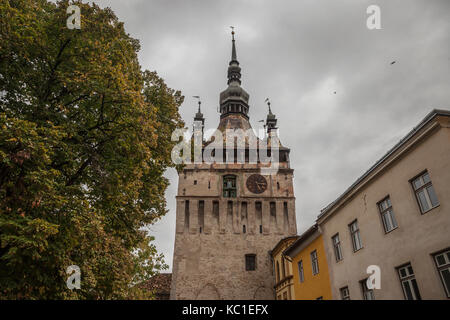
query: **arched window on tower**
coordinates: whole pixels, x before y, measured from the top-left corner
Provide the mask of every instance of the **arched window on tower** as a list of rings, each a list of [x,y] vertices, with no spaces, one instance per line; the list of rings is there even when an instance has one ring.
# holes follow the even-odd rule
[[[235,198],[237,194],[236,180],[236,176],[232,175],[228,175],[223,177],[223,197],[228,198]]]

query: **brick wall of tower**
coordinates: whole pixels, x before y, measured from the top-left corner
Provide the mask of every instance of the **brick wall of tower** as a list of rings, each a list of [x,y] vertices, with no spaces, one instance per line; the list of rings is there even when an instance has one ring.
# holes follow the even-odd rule
[[[218,168],[204,165],[196,166],[188,166],[179,176],[176,217],[176,231],[172,277],[171,299],[274,299],[272,264],[269,252],[279,240],[287,236],[296,234],[295,201],[292,184],[292,170],[284,167],[275,176],[266,176],[268,187],[264,193],[256,195],[247,190],[245,182],[248,176],[258,172],[257,168],[245,167],[236,168],[230,165]],[[237,198],[222,198],[222,176],[232,174],[236,176],[238,193]],[[256,254],[256,271],[245,271],[245,254]]]

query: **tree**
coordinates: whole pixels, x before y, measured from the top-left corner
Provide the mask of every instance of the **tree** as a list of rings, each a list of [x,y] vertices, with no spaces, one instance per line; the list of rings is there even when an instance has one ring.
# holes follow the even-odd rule
[[[169,182],[162,176],[166,168],[171,166],[170,153],[174,143],[170,139],[172,130],[185,126],[177,111],[183,100],[180,93],[169,88],[155,72],[142,71],[137,58],[140,43],[125,32],[123,25],[109,8],[103,9],[94,4],[64,1],[54,3],[44,0],[0,0],[0,154],[0,298],[93,299],[145,298],[149,295],[134,285],[166,267],[162,255],[158,254],[144,228],[166,214],[164,192]],[[77,264],[81,269],[81,290],[71,290],[66,287],[66,267]],[[81,30],[66,28],[67,8],[73,2],[81,8]]]

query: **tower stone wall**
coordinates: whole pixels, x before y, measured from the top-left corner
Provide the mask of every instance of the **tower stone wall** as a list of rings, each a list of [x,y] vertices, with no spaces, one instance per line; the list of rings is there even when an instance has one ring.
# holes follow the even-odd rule
[[[179,176],[176,217],[176,229],[171,299],[274,299],[273,268],[269,252],[279,240],[287,236],[296,234],[295,201],[292,182],[293,172],[288,168],[281,168],[276,175],[266,177],[268,184],[267,189],[257,196],[247,189],[246,182],[249,176],[259,172],[258,165],[188,165]],[[222,186],[223,176],[235,175],[237,183],[237,198],[223,198]],[[246,271],[245,258],[247,254],[256,254],[256,270]]]

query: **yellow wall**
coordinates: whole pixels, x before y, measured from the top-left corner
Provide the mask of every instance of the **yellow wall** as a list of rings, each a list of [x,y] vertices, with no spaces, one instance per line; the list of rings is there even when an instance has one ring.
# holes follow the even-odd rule
[[[321,296],[322,296],[324,300],[331,300],[332,298],[328,269],[322,236],[321,235],[314,240],[296,256],[292,260],[293,277],[295,297],[296,300],[314,300]],[[312,274],[312,266],[310,253],[315,250],[317,250],[319,269],[319,273],[315,275]],[[298,269],[298,263],[301,259],[303,262],[304,278],[304,282],[300,283]]]
[[[280,241],[276,247],[272,252],[273,266],[273,270],[276,296],[275,297],[276,300],[293,300],[293,286],[292,281],[293,279],[289,277],[292,273],[293,269],[289,260],[282,256],[282,252],[292,244],[296,239],[296,237],[290,237],[284,239]],[[278,262],[280,278],[277,278],[277,270],[276,266]],[[283,265],[282,261],[284,260],[285,271],[283,274]],[[285,293],[286,299],[284,296]]]

